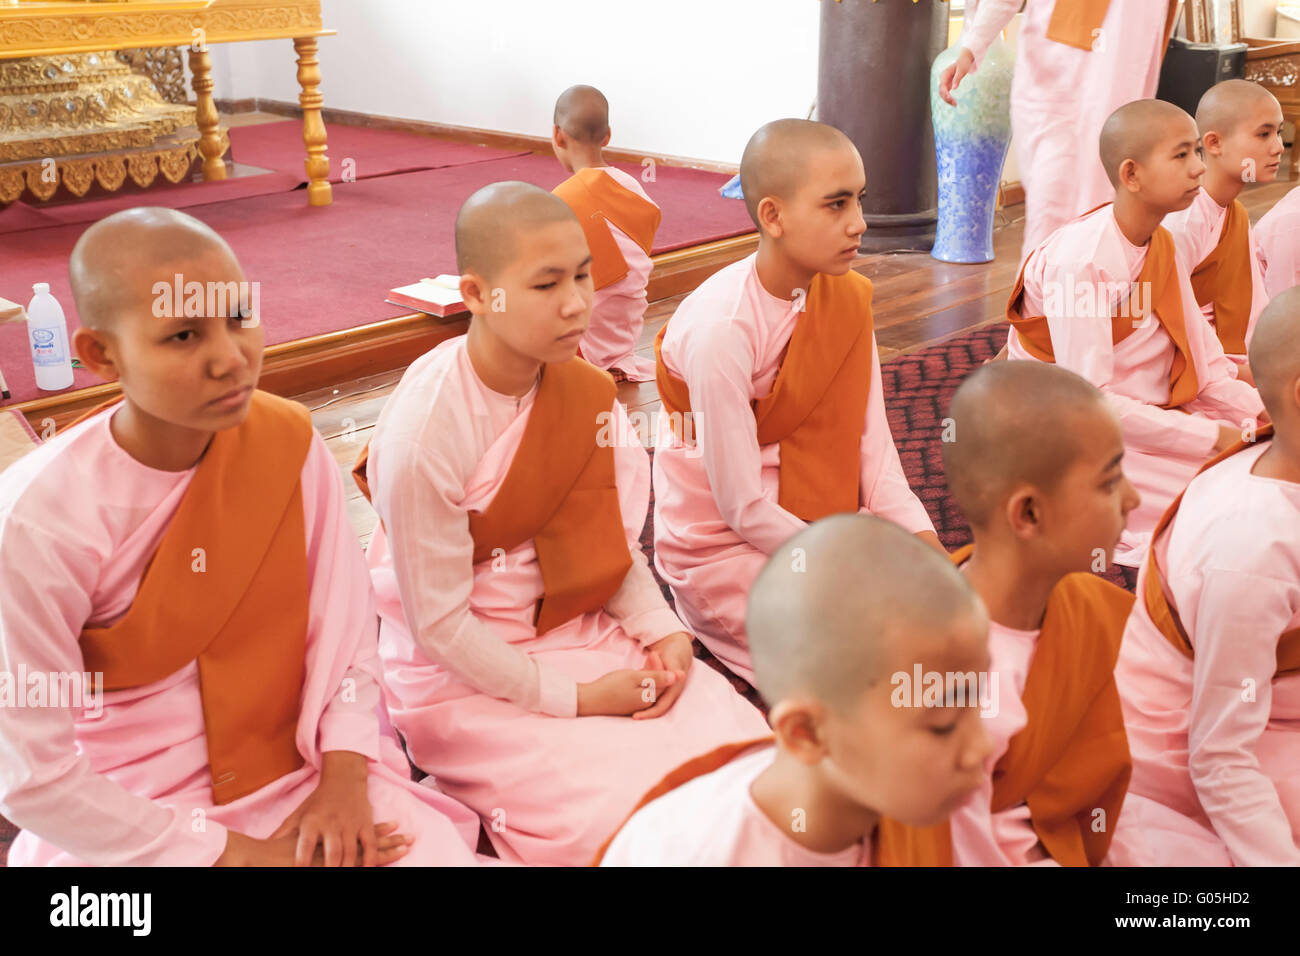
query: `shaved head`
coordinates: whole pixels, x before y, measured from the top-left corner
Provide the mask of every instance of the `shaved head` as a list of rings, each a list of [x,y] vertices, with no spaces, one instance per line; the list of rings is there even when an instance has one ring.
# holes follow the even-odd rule
[[[1294,409],[1288,407],[1300,372],[1300,285],[1283,292],[1272,300],[1258,318],[1249,347],[1249,362],[1258,390],[1271,417],[1276,421],[1289,419]]]
[[[754,584],[748,601],[747,630],[758,689],[770,706],[797,694],[808,694],[834,708],[850,708],[865,690],[887,677],[887,671],[899,667],[900,655],[909,652],[908,643],[982,617],[982,607],[962,574],[943,555],[894,524],[865,514],[842,514],[823,519],[802,530],[772,554]]]
[[[1177,134],[1181,126],[1191,126],[1192,118],[1176,105],[1160,100],[1146,99],[1129,103],[1113,112],[1103,126],[1100,137],[1100,159],[1110,181],[1117,188],[1120,182],[1119,171],[1124,161],[1131,159],[1140,164],[1145,163],[1157,146]]]
[[[488,185],[474,193],[460,208],[455,225],[455,241],[458,269],[462,275],[472,272],[490,281],[512,263],[517,251],[517,239],[521,231],[560,222],[578,223],[576,215],[564,201],[552,193],[531,184],[517,181],[507,181]]]
[[[759,225],[757,208],[764,196],[789,200],[805,177],[810,155],[820,150],[854,149],[852,141],[841,131],[829,125],[802,119],[782,119],[767,123],[751,137],[743,153],[740,166],[741,185],[748,212],[755,225]]]
[[[1229,79],[1213,86],[1205,93],[1198,104],[1195,120],[1201,137],[1210,132],[1216,132],[1222,136],[1230,135],[1240,123],[1250,118],[1251,111],[1262,105],[1270,106],[1280,111],[1276,98],[1260,85],[1241,79]]]
[[[223,261],[226,268],[243,276],[235,256],[226,241],[204,223],[178,210],[155,207],[139,207],[118,212],[94,224],[81,235],[71,254],[69,268],[72,291],[82,325],[98,330],[110,330],[115,318],[124,311],[151,302],[153,283],[185,272],[184,265],[210,256]]]
[[[990,362],[967,377],[955,392],[949,410],[954,438],[941,444],[946,481],[958,506],[973,527],[984,528],[1015,487],[1025,483],[1050,493],[1081,453],[1078,429],[1071,426],[1082,417],[1108,410],[1102,393],[1079,375],[1041,361],[1014,361]]]
[[[609,111],[607,98],[597,89],[587,85],[575,85],[564,91],[557,100],[555,107],[553,121],[567,136],[583,144],[600,145],[609,131]]]

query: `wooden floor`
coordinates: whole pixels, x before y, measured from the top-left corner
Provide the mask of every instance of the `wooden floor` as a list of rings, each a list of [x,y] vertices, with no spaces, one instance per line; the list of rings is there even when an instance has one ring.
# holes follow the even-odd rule
[[[1017,276],[1019,250],[1023,235],[1022,204],[1000,213],[995,233],[995,261],[984,265],[956,265],[939,262],[926,253],[887,254],[860,258],[854,267],[873,281],[875,330],[882,360],[930,346],[966,331],[1004,320],[1008,296]],[[349,494],[350,517],[362,543],[368,543],[375,521],[374,513],[349,476],[352,463],[366,442],[384,404],[403,371],[396,370],[294,397],[312,409],[314,423],[341,467]],[[685,295],[679,295],[650,304],[638,352],[652,357],[652,341]],[[1253,223],[1295,184],[1281,182],[1249,189],[1242,197]],[[625,383],[619,387],[620,398],[629,410],[650,413],[660,405],[654,383]]]

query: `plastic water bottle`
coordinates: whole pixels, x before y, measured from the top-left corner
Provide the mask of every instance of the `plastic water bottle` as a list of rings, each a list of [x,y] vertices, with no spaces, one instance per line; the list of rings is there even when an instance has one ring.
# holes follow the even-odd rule
[[[32,352],[37,388],[49,391],[65,389],[73,385],[73,377],[65,315],[57,299],[50,293],[48,283],[37,283],[32,287],[35,294],[27,308],[29,340]]]

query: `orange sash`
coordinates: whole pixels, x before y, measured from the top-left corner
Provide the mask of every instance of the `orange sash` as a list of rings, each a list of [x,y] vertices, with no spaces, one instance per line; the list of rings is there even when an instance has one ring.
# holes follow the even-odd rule
[[[538,635],[583,614],[598,610],[617,592],[632,565],[618,497],[613,445],[597,443],[602,421],[610,414],[617,391],[610,375],[577,358],[560,364],[543,366],[541,382],[519,445],[502,484],[485,512],[469,511],[469,529],[475,545],[473,564],[479,564],[533,539],[545,590],[534,617]],[[368,444],[353,469],[354,478],[368,500],[370,495],[366,474]]]
[[[1097,865],[1105,858],[1125,796],[1131,772],[1131,758],[1113,672],[1126,622],[1135,596],[1089,573],[1077,573],[1064,576],[1052,591],[1022,697],[1028,723],[1012,740],[993,771],[992,813],[998,813],[1026,802],[1034,829],[1047,852],[1061,865],[1078,866]],[[961,565],[974,550],[969,545],[952,554],[953,563]],[[1104,817],[1093,818],[1096,810],[1104,810]]]
[[[1229,354],[1241,355],[1246,353],[1246,338],[1253,302],[1253,280],[1250,259],[1251,254],[1248,212],[1240,201],[1235,199],[1227,211],[1219,240],[1215,248],[1196,268],[1190,277],[1198,304],[1203,306],[1212,302],[1215,308],[1215,330],[1224,349]]]
[[[617,181],[598,167],[589,167],[579,171],[554,189],[554,193],[573,209],[585,234],[592,257],[592,273],[594,288],[598,290],[621,280],[628,274],[629,266],[609,228],[610,223],[634,240],[649,256],[661,217],[659,208]]]
[[[1145,607],[1152,621],[1163,636],[1188,659],[1194,658],[1194,651],[1177,610],[1170,599],[1158,561],[1156,543],[1172,522],[1179,508],[1183,497],[1181,492],[1161,518],[1152,537],[1152,542],[1148,555],[1143,596]],[[1276,678],[1300,671],[1300,627],[1283,633],[1278,638]],[[1256,443],[1242,441],[1213,458],[1198,470],[1197,475],[1258,442],[1271,439],[1274,428],[1270,425],[1259,429],[1256,435]]]
[[[214,803],[229,804],[304,765],[295,741],[304,679],[309,589],[300,475],[313,435],[309,412],[301,405],[257,390],[244,424],[214,435],[124,617],[109,627],[85,627],[79,639],[87,671],[103,673],[106,691],[138,687],[161,680],[197,660]]]
[[[861,463],[860,443],[870,389],[873,354],[872,285],[864,276],[852,271],[837,277],[818,274],[811,282],[804,313],[798,318],[770,394],[753,402],[758,444],[780,443],[779,505],[796,516],[810,522],[833,513],[856,512],[860,505]],[[655,341],[658,391],[678,437],[692,442],[690,395],[686,383],[668,371],[660,353],[667,323]]]
[[[1119,309],[1111,317],[1113,344],[1117,345],[1131,334],[1148,316],[1143,307],[1148,306],[1171,339],[1176,351],[1170,373],[1170,399],[1163,408],[1178,408],[1195,398],[1199,392],[1199,385],[1188,341],[1173,240],[1169,231],[1160,226],[1151,237],[1146,258],[1126,310]],[[1047,316],[1022,316],[1021,311],[1024,298],[1024,267],[1023,265],[1007,306],[1007,319],[1015,328],[1023,347],[1037,359],[1051,364],[1055,361]],[[1139,290],[1150,289],[1150,297],[1144,302]]]
[[[877,866],[951,866],[951,843],[947,823],[928,828],[910,828],[882,819],[873,842]],[[725,745],[685,763],[671,772],[641,799],[611,836],[601,845],[591,865],[599,866],[613,841],[636,812],[660,797],[701,776],[716,771],[756,746],[773,743],[775,739],[771,735],[751,740]]]
[[[1048,39],[1090,52],[1107,14],[1110,0],[1056,0],[1046,33]],[[1162,55],[1173,32],[1179,0],[1169,0]]]

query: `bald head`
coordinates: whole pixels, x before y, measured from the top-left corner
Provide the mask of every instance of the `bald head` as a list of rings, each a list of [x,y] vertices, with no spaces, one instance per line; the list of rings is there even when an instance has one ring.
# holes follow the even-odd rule
[[[767,123],[751,137],[743,153],[740,166],[741,185],[750,218],[758,225],[758,205],[765,196],[789,200],[805,177],[811,155],[823,150],[855,149],[853,144],[844,133],[832,126],[803,119],[782,119]]]
[[[981,618],[983,613],[971,587],[948,559],[892,523],[868,515],[856,514],[825,518],[800,531],[770,557],[753,586],[748,603],[747,630],[758,689],[770,706],[797,694],[808,694],[832,707],[847,708],[897,666],[909,643]]]
[[[1036,361],[991,361],[967,377],[958,388],[949,407],[953,440],[942,442],[943,465],[950,492],[972,527],[984,528],[1015,487],[1027,483],[1049,494],[1081,453],[1080,429],[1073,425],[1083,416],[1106,413],[1107,407],[1101,392],[1080,376],[1056,366]]]
[[[1215,132],[1222,136],[1230,136],[1240,123],[1248,121],[1259,107],[1265,107],[1276,110],[1280,116],[1280,107],[1275,97],[1260,85],[1241,79],[1229,79],[1213,86],[1203,95],[1198,105],[1195,118],[1199,133],[1203,138],[1207,133]]]
[[[1180,108],[1163,100],[1148,99],[1131,102],[1113,112],[1102,127],[1099,148],[1101,162],[1112,185],[1118,187],[1120,166],[1130,158],[1140,164],[1147,162],[1156,147],[1192,124],[1192,118]]]
[[[1258,390],[1271,418],[1280,426],[1283,421],[1292,421],[1296,419],[1295,390],[1300,373],[1300,285],[1287,290],[1274,298],[1261,314],[1254,329],[1249,347],[1249,362]]]
[[[81,235],[71,254],[69,268],[72,291],[82,325],[98,330],[109,330],[117,317],[129,310],[149,309],[155,281],[171,281],[174,275],[184,275],[187,265],[207,259],[232,277],[242,276],[236,257],[226,242],[206,224],[178,210],[155,207],[140,207],[121,211],[95,223]]]
[[[519,234],[527,230],[559,222],[578,222],[570,206],[554,194],[532,184],[516,181],[507,181],[488,185],[474,193],[460,208],[455,225],[455,241],[459,273],[463,274],[472,272],[488,280],[497,276],[501,270],[511,264],[517,252]]]
[[[564,91],[557,100],[555,107],[553,121],[566,135],[578,142],[589,145],[600,145],[609,131],[609,111],[607,98],[597,89],[587,85],[575,85]]]

